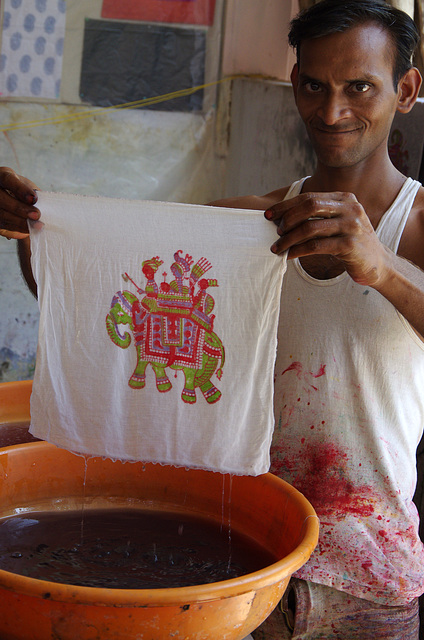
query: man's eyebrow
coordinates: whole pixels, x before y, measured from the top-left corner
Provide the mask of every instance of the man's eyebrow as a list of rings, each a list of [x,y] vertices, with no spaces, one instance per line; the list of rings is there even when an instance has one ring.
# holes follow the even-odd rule
[[[300,72],[298,76],[301,81],[302,79],[302,82],[314,82],[318,83],[322,82],[318,80],[317,79],[304,73]]]
[[[350,79],[346,79],[346,82],[352,84],[356,83],[365,82],[375,83],[377,80],[377,76],[367,73],[366,73],[358,77]]]
[[[352,84],[364,82],[375,83],[378,78],[374,75],[369,73],[365,73],[362,75],[357,77],[351,78],[347,78],[343,81],[348,84]],[[302,72],[299,72],[298,78],[303,82],[314,82],[320,84],[326,84],[325,81],[321,80]]]

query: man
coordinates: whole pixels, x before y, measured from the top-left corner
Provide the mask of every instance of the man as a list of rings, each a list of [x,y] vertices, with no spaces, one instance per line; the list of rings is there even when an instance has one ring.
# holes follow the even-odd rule
[[[267,210],[265,216],[277,224],[279,237],[271,249],[278,254],[288,251],[289,265],[283,286],[275,387],[275,430],[272,449],[272,470],[301,490],[316,508],[321,524],[320,542],[310,561],[298,572],[280,606],[253,635],[256,640],[286,638],[406,639],[418,637],[417,597],[424,591],[424,556],[412,499],[415,485],[415,452],[424,424],[421,386],[424,381],[424,273],[424,189],[398,172],[390,162],[386,144],[395,111],[407,113],[415,102],[422,80],[409,61],[418,39],[411,19],[382,2],[324,0],[293,21],[289,37],[298,57],[291,77],[296,102],[317,156],[317,169],[310,178],[260,198],[250,197],[216,203]]]
[[[280,606],[253,635],[256,640],[335,638],[350,640],[418,638],[418,597],[424,590],[424,550],[418,536],[418,518],[412,502],[416,479],[414,454],[424,426],[424,260],[424,188],[395,169],[388,156],[387,139],[395,112],[408,113],[415,103],[421,83],[419,72],[411,66],[411,56],[419,38],[410,17],[379,0],[324,0],[293,21],[289,37],[298,57],[291,77],[297,106],[318,157],[316,172],[304,180],[261,197],[252,196],[221,201],[213,204],[264,210],[266,218],[276,224],[278,236],[271,250],[278,255],[288,251],[289,265],[283,286],[275,379],[275,431],[272,450],[272,470],[302,491],[315,507],[321,522],[320,542],[310,561],[296,574]],[[10,170],[0,170],[0,227],[4,236],[17,237],[26,232],[26,217],[37,219],[33,185]],[[29,240],[20,240],[23,269],[33,287],[28,261]]]
[[[395,111],[408,112],[414,103],[421,80],[408,61],[416,43],[411,20],[380,2],[322,2],[293,22],[290,37],[299,58],[292,75],[296,102],[318,157],[315,175],[290,190],[284,189],[268,196],[261,203],[269,219],[279,222],[280,238],[272,249],[278,253],[288,249],[291,262],[284,286],[276,375],[276,428],[272,453],[273,469],[303,491],[316,508],[321,521],[320,543],[310,562],[297,574],[308,582],[294,581],[283,602],[290,609],[289,593],[298,599],[293,638],[417,638],[417,598],[423,591],[423,554],[412,502],[414,483],[414,451],[422,433],[423,413],[419,387],[424,372],[422,343],[423,273],[415,266],[424,267],[423,249],[424,190],[409,182],[392,167],[387,152],[387,137]],[[277,612],[254,634],[255,638],[287,637],[283,616]],[[410,413],[405,423],[403,411],[406,404]]]

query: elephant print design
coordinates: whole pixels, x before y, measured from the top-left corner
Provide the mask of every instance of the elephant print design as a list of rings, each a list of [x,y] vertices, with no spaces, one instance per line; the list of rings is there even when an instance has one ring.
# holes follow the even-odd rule
[[[156,377],[156,387],[159,392],[168,392],[173,386],[166,372],[167,368],[184,371],[185,382],[181,397],[184,402],[192,404],[196,402],[196,389],[199,388],[208,403],[212,404],[220,400],[222,393],[211,381],[213,375],[221,379],[225,358],[225,349],[220,339],[213,330],[215,315],[211,314],[215,304],[214,299],[207,290],[218,285],[217,280],[202,277],[212,268],[211,262],[202,257],[193,265],[194,259],[180,250],[174,253],[174,262],[170,268],[174,278],[170,283],[166,282],[167,272],[162,272],[163,280],[159,285],[156,280],[157,271],[164,262],[157,256],[142,262],[142,272],[146,280],[145,289],[140,288],[127,273],[121,275],[125,281],[133,284],[141,298],[127,290],[115,292],[106,319],[107,331],[114,344],[124,349],[131,345],[131,334],[127,331],[120,333],[120,325],[127,325],[131,330],[137,356],[136,367],[128,382],[132,389],[141,389],[145,387],[147,365],[151,365]]]

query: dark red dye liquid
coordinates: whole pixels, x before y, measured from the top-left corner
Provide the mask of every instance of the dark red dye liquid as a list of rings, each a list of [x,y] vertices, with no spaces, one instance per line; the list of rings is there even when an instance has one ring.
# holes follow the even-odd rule
[[[37,441],[40,440],[29,433],[29,422],[21,422],[19,423],[8,423],[0,424],[0,447],[12,446],[13,445]]]
[[[185,514],[131,509],[95,510],[29,513],[10,517],[0,522],[0,569],[42,580],[92,587],[128,589],[147,589],[178,587],[203,584],[230,579],[259,570],[275,562],[276,558],[250,538],[232,530],[230,535],[227,527],[220,528],[219,523]]]

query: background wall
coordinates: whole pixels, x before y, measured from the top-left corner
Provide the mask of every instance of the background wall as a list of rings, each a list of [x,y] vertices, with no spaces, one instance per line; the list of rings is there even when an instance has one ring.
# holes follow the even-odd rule
[[[298,0],[248,0],[244,2],[237,0],[231,0],[226,4],[225,19],[225,28],[223,36],[223,58],[222,62],[223,74],[229,76],[236,74],[258,75],[288,82],[295,57],[288,45],[287,38],[289,21],[297,14],[299,7]]]
[[[42,189],[115,197],[194,202],[206,202],[222,196],[224,181],[224,160],[214,151],[214,138],[217,89],[215,84],[193,94],[200,97],[200,108],[192,111],[180,108],[178,100],[168,100],[143,108],[116,109],[89,103],[80,93],[82,75],[89,72],[89,57],[83,50],[89,21],[108,35],[109,24],[124,26],[128,33],[109,47],[112,57],[107,63],[111,73],[113,69],[126,78],[143,66],[148,81],[156,80],[156,96],[170,93],[167,82],[183,68],[189,83],[174,89],[190,89],[194,77],[204,84],[217,82],[220,63],[224,0],[196,0],[190,3],[149,0],[142,3],[94,0],[1,0],[0,114],[0,164],[11,167],[31,179]],[[22,280],[16,256],[15,242],[0,237],[0,381],[30,378],[34,371],[38,326],[38,307]],[[166,66],[153,47],[135,60],[126,58],[128,38],[136,32],[148,29],[162,39],[161,52],[181,51],[181,55],[187,55],[184,39],[204,43],[203,57],[189,56],[178,67],[172,58]],[[65,36],[52,41],[51,55],[44,53],[44,66],[37,70],[44,83],[49,80],[49,72],[61,62],[60,91],[52,97],[34,95],[31,88],[39,86],[34,66],[44,38],[44,52],[58,25],[65,9]],[[102,11],[106,5],[113,11],[140,6],[152,8],[152,20],[140,20],[136,12],[121,18],[102,17]],[[149,86],[145,84],[135,97],[127,100],[111,88],[110,104],[114,105],[148,97]],[[169,15],[170,5],[181,9],[178,15]],[[105,78],[98,77],[93,79],[100,89]],[[186,16],[182,10],[189,6],[192,13]],[[27,88],[20,91],[19,82],[25,82]],[[167,66],[173,70],[165,79],[166,71]],[[209,16],[203,9],[213,9]],[[26,80],[33,73],[32,83]]]
[[[289,21],[298,10],[298,0],[194,0],[189,3],[155,0],[119,2],[115,0],[67,0],[60,93],[54,98],[5,95],[6,81],[1,85],[2,61],[0,57],[0,129],[0,164],[10,166],[33,180],[43,189],[105,196],[204,203],[221,197],[252,193],[266,193],[314,170],[313,154],[296,110],[288,80],[294,57],[286,44]],[[130,25],[131,30],[159,25],[173,39],[176,29],[198,32],[204,39],[203,84],[209,85],[201,91],[201,108],[191,111],[176,108],[177,102],[166,100],[150,107],[121,109],[87,104],[80,91],[87,19],[103,32],[107,23]],[[38,306],[21,279],[14,242],[0,238],[0,381],[31,378],[34,370],[38,327]],[[395,121],[391,141],[392,158],[404,173],[418,177],[422,158],[424,107],[422,101],[410,116]],[[101,17],[105,5],[121,8],[142,7],[198,6],[200,13],[190,15],[184,23],[140,20],[135,13],[119,18]],[[6,43],[12,51],[10,36],[4,30],[6,9],[20,6],[48,8],[64,0],[1,0],[2,54]],[[121,56],[111,47],[116,59],[110,63],[120,65]],[[214,12],[206,19],[204,9],[213,6]],[[122,98],[110,91],[110,103]],[[130,78],[131,74],[126,66],[125,77]]]

